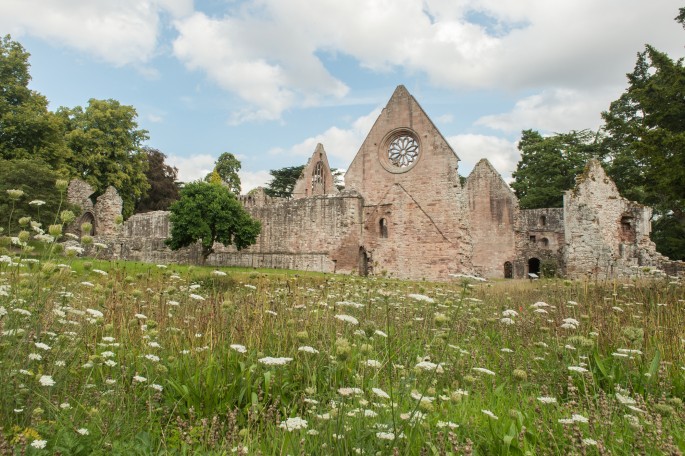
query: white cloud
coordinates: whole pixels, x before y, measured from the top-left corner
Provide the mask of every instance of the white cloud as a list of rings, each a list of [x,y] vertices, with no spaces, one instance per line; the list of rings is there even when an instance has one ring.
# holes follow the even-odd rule
[[[263,0],[236,7],[221,18],[211,18],[201,13],[176,21],[179,36],[174,45],[175,54],[190,68],[201,70],[222,87],[239,95],[252,106],[234,114],[232,122],[279,118],[284,111],[294,106],[316,104],[324,97],[344,97],[347,87],[324,67],[321,55],[340,53],[354,58],[361,66],[378,71],[404,70],[426,74],[435,85],[456,89],[471,88],[524,89],[561,86],[571,90],[624,83],[624,73],[632,68],[636,53],[647,41],[666,51],[682,54],[680,47],[682,29],[673,19],[680,6],[678,0],[665,0],[658,5],[640,0],[556,0],[531,0],[515,2],[487,0],[408,0],[393,2],[382,0],[347,1],[331,0]]]
[[[181,157],[174,155],[169,156],[166,161],[170,165],[178,169],[178,180],[182,182],[190,182],[202,179],[210,172],[212,171],[217,157],[207,154],[199,154],[185,157]]]
[[[251,190],[260,186],[264,187],[272,178],[268,170],[261,170],[253,172],[241,170],[239,173],[239,176],[241,180],[241,193],[244,194],[248,193]]]
[[[155,54],[161,25],[161,16],[166,13],[174,17],[180,17],[192,11],[192,0],[91,0],[87,1],[69,0],[3,0],[0,4],[0,28],[16,36],[28,34],[59,45],[68,46],[98,57],[103,60],[118,66],[130,64],[139,66],[142,72],[148,74],[152,71],[142,65]]]
[[[571,130],[596,129],[601,125],[601,112],[607,110],[611,101],[619,97],[621,92],[619,88],[614,89],[585,91],[566,89],[557,89],[545,90],[537,94],[519,100],[510,112],[484,116],[476,121],[476,125],[483,125],[493,129],[508,132],[515,132],[530,128],[541,130],[545,132],[562,132]]]
[[[346,94],[348,89],[343,83],[330,75],[318,58],[312,54],[315,49],[297,27],[291,28],[282,22],[266,21],[258,17],[245,16],[217,19],[211,18],[202,13],[197,13],[174,23],[180,35],[173,43],[174,54],[189,68],[202,70],[221,87],[237,94],[251,106],[233,113],[230,122],[236,124],[246,121],[279,119],[283,111],[293,106],[305,106],[315,104],[320,97],[340,98]]]
[[[323,145],[332,167],[337,168],[348,166],[358,151],[363,141],[381,112],[381,108],[376,108],[368,114],[360,117],[355,120],[346,128],[334,126],[319,134],[308,138],[286,149],[282,148],[277,148],[270,151],[271,154],[286,154],[309,158],[312,155],[318,143],[324,144]]]
[[[472,134],[465,134],[448,137],[447,140],[455,151],[461,160],[459,170],[460,175],[466,176],[470,173],[477,162],[486,157],[494,167],[507,182],[511,179],[511,173],[516,169],[516,165],[520,158],[520,154],[516,146],[517,142],[511,142],[498,137]]]

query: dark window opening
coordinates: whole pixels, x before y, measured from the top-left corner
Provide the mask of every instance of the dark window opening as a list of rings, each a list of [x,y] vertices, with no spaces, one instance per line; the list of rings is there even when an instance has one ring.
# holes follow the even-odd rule
[[[546,238],[542,238],[540,241],[541,246],[546,248],[547,247],[549,246],[549,240]]]
[[[385,218],[381,218],[379,221],[379,225],[380,237],[383,238],[387,238],[388,236],[388,229],[387,222]]]
[[[537,242],[536,241],[536,237],[534,235],[530,235],[529,237],[529,241],[533,243]]]
[[[540,227],[541,226],[546,226],[547,222],[546,216],[544,215],[542,215],[539,220]]]

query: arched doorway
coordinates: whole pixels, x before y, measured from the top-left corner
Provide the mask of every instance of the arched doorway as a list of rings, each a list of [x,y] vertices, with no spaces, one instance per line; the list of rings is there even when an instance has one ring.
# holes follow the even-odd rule
[[[534,274],[539,275],[540,273],[540,259],[536,258],[530,258],[528,261],[528,273],[530,274]]]
[[[504,263],[504,277],[505,279],[509,279],[513,278],[513,266],[511,262],[508,261]]]
[[[80,219],[76,228],[78,230],[78,234],[82,236],[85,235],[95,235],[95,218],[92,212],[89,211],[84,213]],[[82,232],[82,226],[87,223],[91,226],[89,232]]]

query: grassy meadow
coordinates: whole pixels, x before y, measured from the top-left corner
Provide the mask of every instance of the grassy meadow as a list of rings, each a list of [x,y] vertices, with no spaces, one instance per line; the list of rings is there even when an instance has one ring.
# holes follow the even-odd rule
[[[462,278],[446,284],[278,271],[253,271],[89,260],[47,249],[33,257],[20,250],[0,257],[0,454],[215,454],[262,455],[361,454],[365,455],[616,454],[681,454],[685,447],[685,286],[675,279],[656,275],[618,282],[545,280],[483,282]]]

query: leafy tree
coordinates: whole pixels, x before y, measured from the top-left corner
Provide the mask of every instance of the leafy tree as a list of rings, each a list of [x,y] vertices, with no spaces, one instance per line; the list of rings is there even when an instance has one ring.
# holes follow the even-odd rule
[[[68,209],[75,210],[76,208],[66,205],[66,195],[55,188],[56,181],[62,177],[41,160],[17,159],[15,160],[0,160],[0,227],[4,228],[6,234],[15,234],[19,227],[17,221],[23,217],[29,217],[33,220],[42,224],[42,229],[46,231],[49,225],[56,223],[57,215],[60,210]],[[13,189],[22,190],[24,194],[12,203],[7,191]],[[6,233],[10,228],[13,233]],[[10,227],[10,213],[12,218]]]
[[[212,174],[216,172],[225,186],[232,192],[237,195],[239,195],[241,191],[241,181],[238,173],[241,168],[241,162],[231,153],[224,152],[219,157],[215,163],[215,166],[213,172],[208,174],[205,179],[206,182],[211,182]]]
[[[273,178],[267,185],[265,189],[265,193],[270,196],[274,197],[291,198],[295,184],[302,173],[304,169],[305,165],[299,165],[301,166],[287,167],[270,171],[270,173]]]
[[[29,159],[40,158],[54,168],[67,169],[71,154],[64,142],[62,122],[59,117],[48,111],[48,101],[44,96],[28,88],[31,77],[29,73],[28,53],[18,42],[12,41],[10,35],[6,35],[0,42],[0,159]]]
[[[137,114],[134,107],[122,105],[116,100],[103,100],[91,99],[85,109],[79,106],[72,109],[60,108],[58,114],[63,120],[66,127],[65,139],[68,146],[73,152],[74,156],[71,162],[77,176],[92,185],[98,193],[103,193],[109,185],[117,189],[123,201],[123,215],[128,218],[133,212],[136,201],[144,197],[149,187],[148,180],[145,174],[148,162],[147,155],[140,150],[142,142],[148,139],[147,130],[138,129],[136,120]]]
[[[519,199],[521,208],[561,207],[563,203],[563,193],[575,185],[575,176],[581,173],[587,161],[591,158],[596,157],[600,158],[603,154],[603,146],[596,133],[586,130],[558,134],[548,137],[543,137],[539,132],[531,130],[524,130],[518,148],[521,152],[521,159],[517,165],[517,169],[512,175],[515,179],[512,188]]]
[[[166,155],[160,151],[154,148],[144,147],[143,152],[146,156],[148,163],[145,173],[148,183],[150,187],[146,195],[136,203],[136,213],[160,210],[167,210],[171,204],[179,198],[179,190],[177,180],[178,169],[165,163]]]
[[[226,246],[233,245],[239,250],[254,244],[261,230],[261,223],[250,216],[232,192],[222,185],[217,185],[204,182],[195,182],[186,185],[180,192],[180,199],[170,206],[171,237],[165,243],[173,250],[189,246],[199,241],[201,243],[202,265],[206,262],[207,257],[214,252],[213,246],[216,241]]]
[[[639,53],[633,72],[628,74],[628,87],[618,100],[611,103],[609,110],[603,113],[607,135],[606,143],[612,158],[608,171],[623,194],[636,201],[652,206],[655,211],[653,238],[659,251],[675,259],[685,259],[685,246],[682,240],[682,234],[685,230],[685,71],[682,59],[675,61],[650,46],[646,46],[645,51]],[[680,9],[679,21],[685,13]]]

